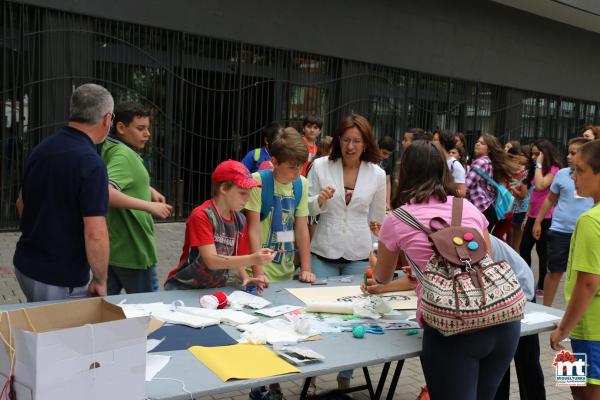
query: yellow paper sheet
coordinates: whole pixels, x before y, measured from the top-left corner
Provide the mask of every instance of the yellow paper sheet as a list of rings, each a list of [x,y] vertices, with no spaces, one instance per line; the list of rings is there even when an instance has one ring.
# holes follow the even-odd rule
[[[250,379],[261,378],[300,372],[297,368],[280,358],[272,351],[265,346],[246,344],[239,344],[235,345],[211,347],[197,346],[190,347],[188,350],[200,361],[204,364],[216,375],[224,382],[233,379]]]
[[[350,303],[363,297],[360,286],[336,286],[334,287],[318,287],[296,288],[286,288],[290,293],[305,303],[328,302],[335,302]],[[390,292],[379,295],[389,303],[391,308],[397,310],[408,310],[417,308],[417,299],[415,291]]]

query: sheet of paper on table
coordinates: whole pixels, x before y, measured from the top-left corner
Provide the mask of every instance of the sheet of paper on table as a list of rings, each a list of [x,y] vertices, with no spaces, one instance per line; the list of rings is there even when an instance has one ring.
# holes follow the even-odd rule
[[[192,354],[224,382],[233,379],[255,379],[300,372],[296,367],[278,357],[273,351],[262,345],[240,344],[236,345],[217,347],[209,347],[195,346],[188,349]]]
[[[521,321],[522,323],[530,325],[542,323],[547,322],[557,321],[561,319],[561,317],[557,316],[544,312],[533,312],[531,313],[526,313],[524,317]]]
[[[271,303],[267,300],[261,297],[245,292],[237,290],[227,296],[230,303],[248,307],[255,309],[260,309],[265,307]]]
[[[146,369],[145,380],[149,382],[156,376],[156,374],[166,366],[170,360],[171,356],[159,355],[154,355],[146,354]]]
[[[328,302],[332,302],[351,303],[356,300],[364,298],[364,296],[358,285],[356,286],[315,287],[305,288],[287,288],[286,290],[305,303]],[[396,310],[413,309],[417,309],[417,297],[415,291],[392,292],[383,294],[380,296],[389,303],[391,308]]]
[[[294,311],[301,309],[302,307],[299,306],[287,305],[274,306],[276,307],[265,308],[255,311],[255,313],[269,317],[274,317],[288,313]]]

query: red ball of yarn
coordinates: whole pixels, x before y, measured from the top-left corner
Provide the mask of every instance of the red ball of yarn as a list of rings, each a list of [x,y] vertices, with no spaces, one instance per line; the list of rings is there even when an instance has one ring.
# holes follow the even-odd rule
[[[228,304],[228,299],[225,293],[223,292],[216,292],[212,294],[218,299],[218,309],[222,309],[226,307]]]

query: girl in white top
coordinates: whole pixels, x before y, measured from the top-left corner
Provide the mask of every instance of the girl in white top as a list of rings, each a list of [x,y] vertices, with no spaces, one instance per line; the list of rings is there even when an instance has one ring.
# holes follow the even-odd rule
[[[316,159],[308,175],[309,191],[309,211],[311,216],[321,215],[311,243],[313,273],[318,277],[324,277],[362,273],[367,266],[372,243],[371,230],[376,231],[385,217],[386,201],[386,183],[385,172],[377,165],[381,159],[380,151],[374,140],[371,128],[367,120],[359,115],[353,114],[344,118],[333,135],[332,150],[329,156]]]

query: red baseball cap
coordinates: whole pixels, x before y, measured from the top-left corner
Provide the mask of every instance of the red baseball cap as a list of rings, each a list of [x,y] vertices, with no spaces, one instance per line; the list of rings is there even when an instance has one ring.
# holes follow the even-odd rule
[[[221,162],[214,170],[211,177],[211,181],[214,182],[230,181],[241,188],[248,189],[261,186],[259,182],[252,177],[248,169],[240,162],[233,160],[226,160],[228,161]]]

